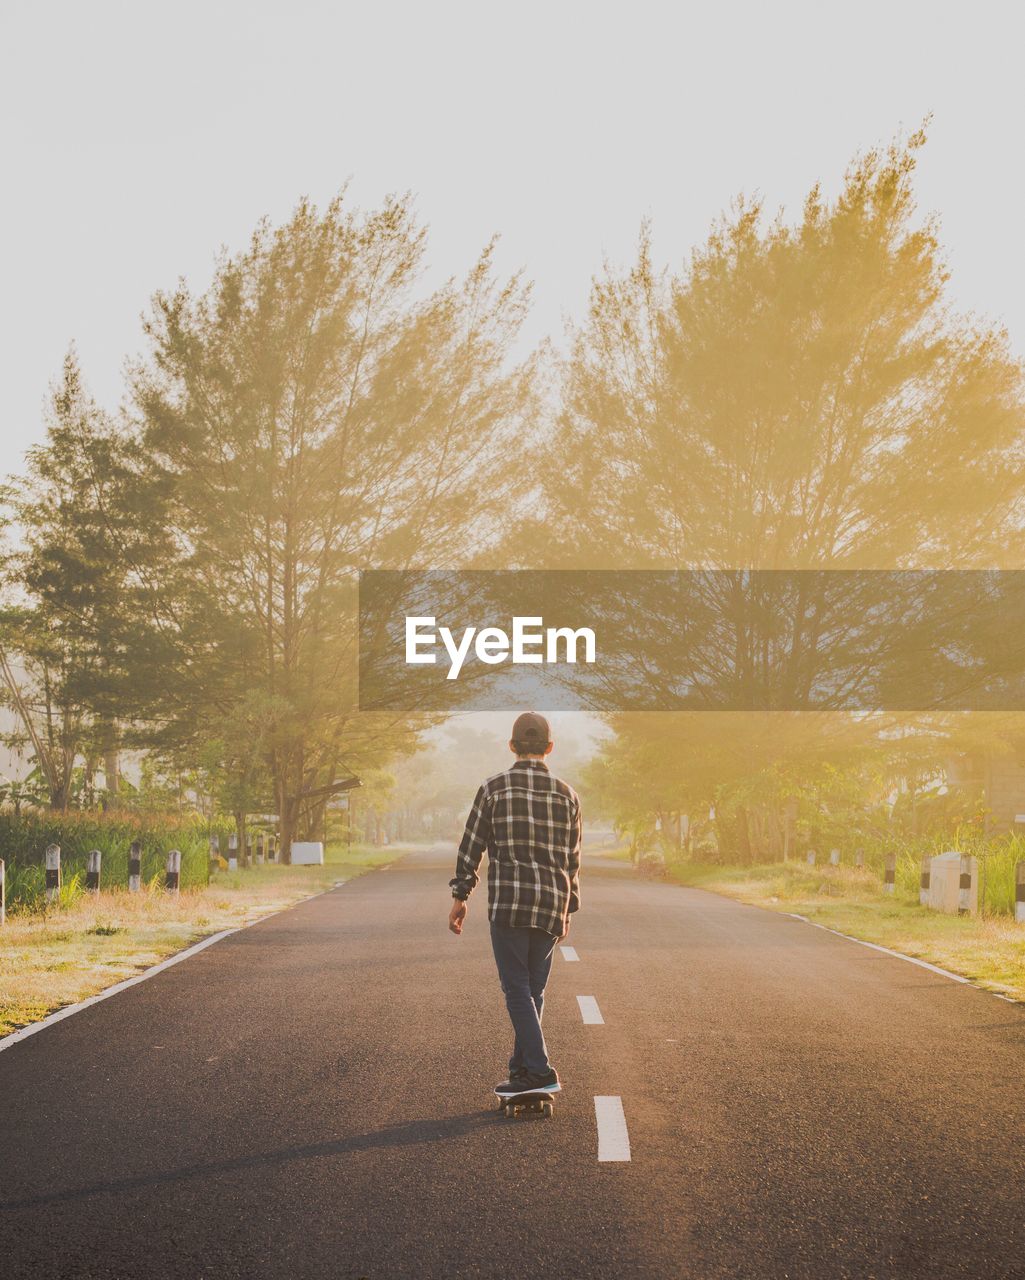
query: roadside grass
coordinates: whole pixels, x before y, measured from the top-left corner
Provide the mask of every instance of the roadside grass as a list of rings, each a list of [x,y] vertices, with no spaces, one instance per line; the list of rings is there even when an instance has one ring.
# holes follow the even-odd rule
[[[0,1036],[5,1035],[67,1004],[75,1003],[135,974],[210,934],[244,925],[398,857],[403,847],[374,848],[328,845],[325,866],[285,866],[270,864],[218,875],[210,885],[183,889],[177,897],[167,894],[154,880],[136,895],[120,890],[76,896],[67,908],[13,913],[0,931]]]
[[[770,909],[803,915],[816,923],[956,972],[985,988],[1025,1002],[1025,926],[1017,926],[1008,914],[962,917],[933,911],[918,905],[917,888],[909,888],[910,877],[899,875],[895,894],[884,894],[879,875],[870,868],[819,866],[791,862],[749,867],[732,867],[673,862],[665,874],[673,882],[701,888]]]

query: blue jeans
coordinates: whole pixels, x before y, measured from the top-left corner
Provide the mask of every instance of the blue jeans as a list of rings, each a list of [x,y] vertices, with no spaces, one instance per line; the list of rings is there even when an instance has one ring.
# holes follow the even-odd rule
[[[499,975],[515,1037],[513,1053],[509,1061],[510,1073],[524,1068],[533,1075],[545,1075],[550,1069],[541,1023],[545,987],[549,978],[557,937],[537,928],[514,927],[491,922],[491,939]]]

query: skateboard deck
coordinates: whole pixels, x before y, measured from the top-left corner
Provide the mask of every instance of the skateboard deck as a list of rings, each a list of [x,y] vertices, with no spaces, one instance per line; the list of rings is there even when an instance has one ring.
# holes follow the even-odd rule
[[[554,1095],[561,1091],[561,1085],[536,1090],[515,1092],[499,1092],[496,1088],[495,1093],[499,1100],[499,1110],[509,1118],[513,1118],[518,1115],[530,1113],[540,1114],[547,1118],[554,1114]]]

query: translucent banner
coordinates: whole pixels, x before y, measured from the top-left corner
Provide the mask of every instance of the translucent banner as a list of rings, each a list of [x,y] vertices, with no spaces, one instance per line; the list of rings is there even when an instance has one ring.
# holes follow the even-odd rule
[[[1025,573],[1011,571],[714,571],[369,571],[361,574],[359,596],[359,708],[437,713],[495,709],[520,704],[567,710],[1025,710]]]

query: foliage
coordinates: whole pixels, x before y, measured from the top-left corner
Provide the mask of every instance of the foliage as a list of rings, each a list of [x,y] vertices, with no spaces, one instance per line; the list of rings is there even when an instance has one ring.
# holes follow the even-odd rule
[[[182,851],[181,887],[207,883],[209,836],[217,832],[224,848],[230,824],[221,819],[210,822],[195,819],[145,815],[32,812],[18,816],[0,811],[0,857],[4,858],[8,908],[35,909],[43,906],[45,889],[44,856],[48,844],[60,845],[62,868],[62,905],[66,905],[84,890],[87,854],[95,848],[102,853],[101,882],[104,888],[127,887],[129,846],[135,839],[141,843],[143,883],[162,885],[168,851],[174,847]]]
[[[222,800],[240,814],[256,802],[279,813],[286,848],[294,831],[317,824],[321,807],[304,799],[343,773],[373,770],[410,741],[411,723],[354,715],[355,583],[359,569],[405,566],[426,556],[431,564],[459,563],[494,539],[502,510],[521,478],[512,463],[530,394],[530,368],[507,370],[507,352],[523,316],[527,294],[520,282],[495,283],[488,248],[465,278],[418,300],[413,289],[422,274],[425,239],[408,200],[392,200],[373,213],[350,212],[340,197],[320,213],[304,201],[284,226],[259,225],[247,250],[222,260],[207,294],[157,293],[147,328],[152,351],[131,377],[148,480],[169,542],[158,591],[142,602],[155,621],[155,643],[148,649],[179,690],[174,703],[152,681],[154,744],[169,752],[204,753]]]
[[[550,567],[755,569],[1021,567],[1020,456],[1025,440],[1023,373],[1002,331],[953,310],[935,220],[915,218],[913,175],[924,132],[856,158],[833,202],[813,187],[797,220],[767,219],[759,201],[740,200],[677,273],[655,267],[647,227],[634,266],[623,274],[610,268],[595,282],[587,321],[575,330],[562,372],[554,461],[544,470],[545,533],[519,551]],[[679,829],[679,816],[715,813],[714,845],[724,860],[747,862],[815,844],[969,818],[973,799],[936,801],[947,760],[970,738],[974,750],[1002,751],[1013,726],[983,717],[880,717],[701,712],[607,717],[617,736],[590,773],[605,808],[639,848]]]

